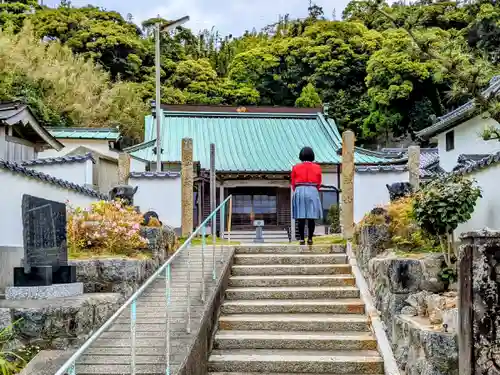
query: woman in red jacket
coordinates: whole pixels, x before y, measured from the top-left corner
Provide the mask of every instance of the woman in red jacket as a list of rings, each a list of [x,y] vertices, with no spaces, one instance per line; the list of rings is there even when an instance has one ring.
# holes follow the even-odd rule
[[[321,203],[319,195],[319,190],[322,183],[322,173],[321,168],[318,164],[314,163],[315,157],[313,150],[309,147],[305,147],[300,151],[299,158],[301,162],[293,167],[291,174],[291,181],[293,192],[293,217],[298,221],[300,241],[301,246],[305,244],[305,228],[306,220],[308,223],[308,245],[313,245],[313,236],[315,228],[315,220],[322,219],[322,212]]]

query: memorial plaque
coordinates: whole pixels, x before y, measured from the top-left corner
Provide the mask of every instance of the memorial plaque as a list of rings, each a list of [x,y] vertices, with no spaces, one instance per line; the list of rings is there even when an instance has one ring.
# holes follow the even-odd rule
[[[30,267],[45,266],[52,266],[54,271],[58,270],[59,266],[67,265],[68,256],[67,251],[66,222],[66,205],[62,203],[28,195],[23,195],[22,209],[23,219],[24,249],[25,256],[24,260],[25,272],[30,272]]]
[[[76,268],[68,265],[67,239],[66,228],[66,205],[62,203],[28,195],[23,195],[22,204],[23,235],[24,243],[24,252],[23,267],[15,267],[14,272],[14,286],[42,286],[63,283],[71,283],[76,282]]]

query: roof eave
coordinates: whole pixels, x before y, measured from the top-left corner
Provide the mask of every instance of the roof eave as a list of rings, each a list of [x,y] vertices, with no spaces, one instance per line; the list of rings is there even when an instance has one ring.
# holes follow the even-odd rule
[[[64,145],[55,138],[39,123],[27,104],[23,109],[19,111],[14,115],[10,117],[3,120],[3,121],[10,126],[13,126],[20,123],[26,126],[27,125],[31,126],[36,133],[49,145],[57,151],[63,150]]]

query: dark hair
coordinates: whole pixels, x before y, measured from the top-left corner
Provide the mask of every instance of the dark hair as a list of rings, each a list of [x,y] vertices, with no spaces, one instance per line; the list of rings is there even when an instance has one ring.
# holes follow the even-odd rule
[[[313,149],[310,147],[305,147],[300,151],[299,156],[300,161],[305,162],[313,162],[315,159],[315,155]]]

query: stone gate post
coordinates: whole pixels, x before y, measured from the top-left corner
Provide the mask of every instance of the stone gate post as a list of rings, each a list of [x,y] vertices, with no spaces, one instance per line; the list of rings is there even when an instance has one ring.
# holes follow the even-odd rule
[[[460,248],[460,254],[458,274],[459,282],[459,325],[458,333],[459,355],[459,375],[500,375],[500,231],[484,230],[465,233],[461,236],[462,244]]]
[[[355,163],[354,159],[355,141],[355,136],[353,132],[349,130],[342,133],[342,159],[341,182],[341,214],[342,234],[344,239],[351,239],[354,234],[354,183]]]
[[[182,141],[182,147],[181,178],[181,191],[182,201],[181,205],[182,209],[182,237],[188,237],[193,231],[193,216],[194,206],[193,179],[193,140],[190,138],[184,138]]]

